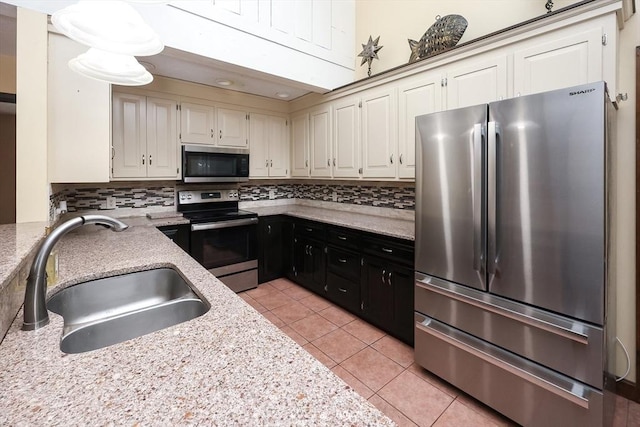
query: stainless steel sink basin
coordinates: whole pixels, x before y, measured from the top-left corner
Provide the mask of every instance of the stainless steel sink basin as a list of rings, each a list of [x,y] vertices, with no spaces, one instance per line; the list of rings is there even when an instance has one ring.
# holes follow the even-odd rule
[[[60,345],[61,350],[66,353],[78,353],[94,350],[143,335],[196,318],[206,313],[210,307],[209,303],[195,293],[193,287],[174,270],[169,268],[161,268],[99,279],[82,283],[66,288],[52,296],[47,303],[47,308],[64,317],[64,327]]]

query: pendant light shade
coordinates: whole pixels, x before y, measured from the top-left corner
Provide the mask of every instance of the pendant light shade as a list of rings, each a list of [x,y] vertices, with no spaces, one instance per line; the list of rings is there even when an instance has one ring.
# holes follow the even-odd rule
[[[110,0],[92,1],[82,0],[56,12],[52,16],[52,23],[58,30],[70,38],[83,44],[105,51],[128,55],[145,56],[153,55],[162,51],[164,47],[158,36],[144,21],[137,11],[124,1]]]
[[[87,52],[69,61],[69,67],[73,70],[85,76],[98,80],[120,85],[131,86],[145,85],[149,83],[153,80],[153,76],[132,56],[103,51],[95,48],[90,48]]]

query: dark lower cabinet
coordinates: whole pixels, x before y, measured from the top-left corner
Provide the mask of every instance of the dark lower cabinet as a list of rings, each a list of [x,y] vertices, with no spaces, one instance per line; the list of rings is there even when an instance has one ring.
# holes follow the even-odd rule
[[[190,236],[190,224],[180,224],[176,225],[156,227],[168,237],[182,249],[189,254]]]
[[[284,262],[285,254],[284,250],[285,230],[286,219],[282,216],[268,216],[259,218],[259,238],[258,261],[258,282],[262,283],[282,277],[284,274]]]
[[[414,341],[414,315],[413,242],[354,230],[286,216],[282,223],[283,259],[282,275],[361,317],[399,339],[411,345]]]

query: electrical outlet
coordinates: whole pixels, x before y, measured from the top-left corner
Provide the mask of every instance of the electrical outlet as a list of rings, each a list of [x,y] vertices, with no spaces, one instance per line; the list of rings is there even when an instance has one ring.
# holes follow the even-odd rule
[[[269,198],[270,200],[275,199],[275,190],[269,190]]]
[[[115,197],[111,196],[107,196],[106,199],[105,209],[116,209],[116,202]]]
[[[338,200],[337,191],[333,191],[332,196],[332,198],[333,202],[337,202]]]

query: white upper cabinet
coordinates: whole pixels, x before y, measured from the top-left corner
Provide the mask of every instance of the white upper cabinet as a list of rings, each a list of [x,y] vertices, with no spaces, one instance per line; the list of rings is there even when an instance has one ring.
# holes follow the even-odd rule
[[[116,180],[137,179],[143,178],[150,179],[180,179],[179,162],[180,152],[177,131],[177,103],[172,100],[148,97],[122,93],[113,93],[112,166],[112,179]]]
[[[111,131],[110,126],[111,104],[110,84],[81,76],[68,67],[69,60],[86,51],[87,47],[73,41],[59,34],[49,33],[47,102],[48,106],[47,130],[48,134],[48,180],[53,183],[76,183],[109,182],[109,175]]]
[[[602,61],[603,53],[601,28],[596,28],[550,41],[546,38],[544,42],[514,51],[514,96],[530,94],[588,83],[602,80]]]
[[[177,120],[177,103],[171,100],[149,97],[147,98],[146,113],[147,118],[146,123],[147,128],[146,149],[148,157],[147,170],[147,176],[154,178],[180,178],[178,169],[178,165],[180,156],[180,146],[178,143]]]
[[[311,166],[310,175],[313,177],[331,177],[332,170],[331,163],[332,158],[331,127],[331,121],[330,106],[326,105],[318,109],[314,110],[309,113],[310,121],[310,162]]]
[[[447,92],[447,98],[446,109],[452,109],[492,102],[508,97],[507,62],[507,55],[498,55],[486,54],[479,58],[470,58],[454,65],[447,70],[445,83]]]
[[[248,147],[247,124],[248,113],[243,111],[219,108],[217,109],[218,139],[216,144],[220,146],[227,147],[246,148]]]
[[[213,106],[183,102],[181,105],[181,114],[180,137],[181,142],[186,143],[194,143],[215,144],[215,109]]]
[[[442,104],[442,90],[440,73],[428,73],[401,85],[398,94],[399,98],[398,107],[399,129],[398,152],[398,178],[415,178],[415,144],[416,140],[415,119],[418,116],[440,111]]]
[[[334,177],[359,177],[359,172],[361,152],[360,145],[360,115],[359,98],[355,97],[350,98],[336,102],[333,106],[333,155],[332,164]]]
[[[382,90],[365,92],[362,97],[362,134],[363,156],[363,178],[396,178],[397,158],[397,143],[398,139],[397,128],[398,119],[397,114],[397,92],[395,87],[388,87]]]
[[[112,146],[113,150],[112,157],[112,178],[143,178],[147,176],[146,165],[146,134],[147,130],[146,121],[146,96],[117,93],[113,93],[113,117]]]
[[[282,117],[259,114],[250,114],[250,128],[249,132],[250,142],[250,177],[254,178],[275,177],[287,177],[289,168],[289,142],[287,120]]]
[[[291,124],[291,177],[309,177],[309,130],[310,120],[308,112],[292,117]]]

